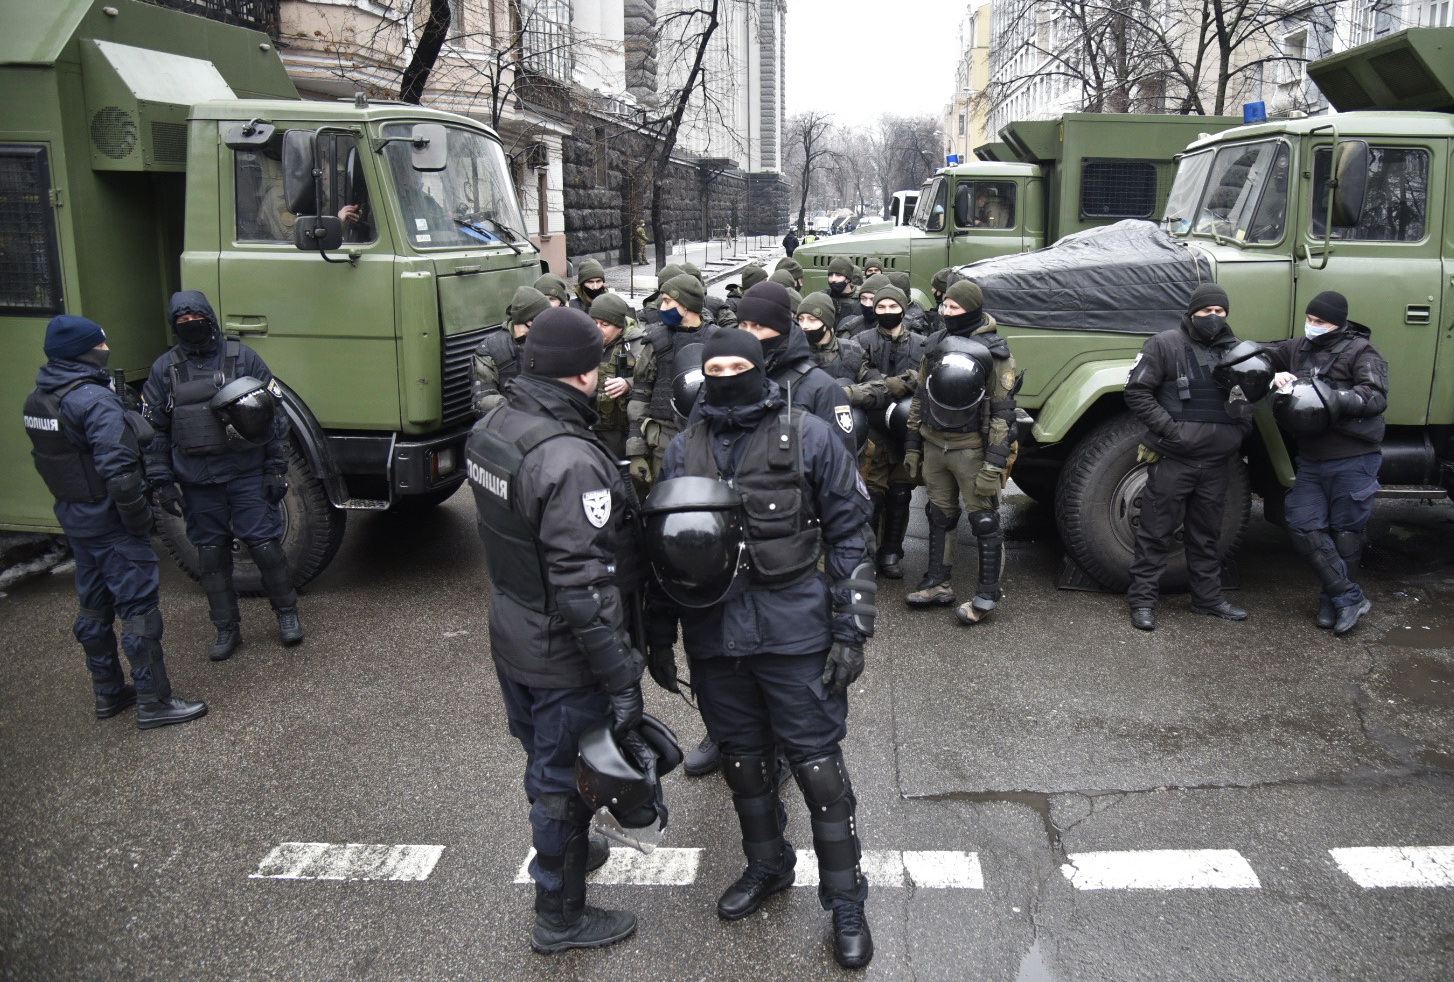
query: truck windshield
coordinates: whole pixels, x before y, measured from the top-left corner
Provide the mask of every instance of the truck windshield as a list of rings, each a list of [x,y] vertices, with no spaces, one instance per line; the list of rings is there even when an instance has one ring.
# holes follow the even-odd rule
[[[406,234],[416,248],[454,248],[484,244],[521,246],[527,242],[518,203],[501,147],[496,142],[480,134],[452,126],[448,128],[448,160],[444,171],[430,172],[414,170],[411,161],[411,147],[407,141],[390,142],[385,149],[399,194]],[[414,124],[390,124],[383,129],[385,137],[408,137]]]
[[[1280,240],[1284,230],[1288,195],[1289,153],[1286,144],[1277,140],[1225,147],[1184,158],[1167,204],[1166,221],[1173,232],[1199,234],[1249,243],[1268,243]]]

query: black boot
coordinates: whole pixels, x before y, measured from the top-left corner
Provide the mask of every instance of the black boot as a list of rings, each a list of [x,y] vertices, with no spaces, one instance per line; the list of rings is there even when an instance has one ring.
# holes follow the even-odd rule
[[[833,909],[834,953],[835,961],[844,968],[862,968],[870,964],[874,951],[872,937],[864,911],[864,903],[848,903]]]
[[[795,879],[796,855],[783,836],[785,813],[778,795],[776,779],[776,754],[764,757],[723,755],[724,779],[733,793],[733,801],[743,835],[742,844],[748,863],[746,870],[719,898],[717,906],[719,917],[731,921],[743,919],[758,910],[766,898],[791,886]]]
[[[955,602],[956,597],[949,583],[952,573],[952,566],[944,560],[949,544],[949,535],[957,526],[960,514],[959,510],[946,514],[930,504],[925,507],[929,525],[928,544],[928,567],[916,590],[904,598],[909,606],[948,606]]]
[[[83,644],[88,666],[92,676],[96,719],[107,719],[117,715],[126,708],[136,703],[136,690],[125,683],[116,649],[116,641],[114,633],[108,627],[105,638]]]
[[[557,892],[551,892],[536,884],[536,918],[530,946],[538,953],[549,954],[576,948],[600,948],[622,941],[634,933],[638,922],[631,912],[596,908],[585,905],[587,863],[589,853],[588,830],[580,827],[567,842],[565,854],[555,857],[537,855],[537,861],[546,869],[559,869],[563,887]]]
[[[137,690],[131,685],[123,684],[118,692],[106,692],[98,691],[94,692],[95,702],[95,714],[97,719],[108,719],[117,715],[125,709],[137,703]]]
[[[264,590],[278,619],[280,638],[283,645],[289,647],[296,645],[305,638],[297,610],[297,595],[280,541],[275,539],[256,544],[248,544],[259,570]]]
[[[1289,535],[1295,550],[1309,562],[1323,587],[1323,592],[1332,600],[1350,591],[1353,585],[1347,575],[1346,563],[1339,554],[1332,537],[1324,530],[1303,531],[1289,529]]]
[[[232,551],[230,545],[199,546],[199,578],[208,599],[209,617],[217,632],[208,652],[209,659],[216,661],[224,660],[231,656],[241,642],[240,613],[232,577]]]
[[[137,679],[138,706],[136,720],[137,727],[143,730],[190,721],[205,715],[208,708],[205,702],[183,700],[172,695],[171,686],[159,649],[153,659],[146,667],[150,678],[145,681]]]
[[[888,579],[901,579],[903,575],[902,563],[903,553],[903,541],[909,521],[913,487],[905,485],[891,485],[883,509],[882,536],[880,540],[876,563],[878,573]]]
[[[794,773],[808,807],[820,875],[819,898],[824,908],[833,911],[835,960],[843,967],[858,968],[868,965],[873,955],[873,945],[863,906],[869,887],[859,867],[861,849],[856,829],[856,802],[841,751],[795,765]]]

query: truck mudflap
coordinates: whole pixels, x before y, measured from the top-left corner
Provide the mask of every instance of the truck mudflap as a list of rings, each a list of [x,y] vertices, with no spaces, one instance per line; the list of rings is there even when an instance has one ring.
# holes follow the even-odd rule
[[[275,376],[274,380],[281,394],[280,402],[290,422],[293,437],[314,475],[323,486],[330,503],[341,508],[348,499],[348,491],[339,468],[330,450],[327,436],[310,409],[287,384]]]

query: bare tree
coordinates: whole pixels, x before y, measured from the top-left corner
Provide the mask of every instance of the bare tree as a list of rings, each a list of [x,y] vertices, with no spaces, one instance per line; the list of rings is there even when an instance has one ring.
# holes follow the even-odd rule
[[[819,174],[817,169],[820,163],[836,158],[839,153],[829,144],[833,126],[831,115],[818,110],[794,116],[788,120],[786,142],[791,148],[790,153],[795,169],[799,194],[799,206],[795,228],[804,229],[810,190]]]
[[[452,14],[450,0],[429,0],[428,15],[409,62],[403,73],[399,95],[400,101],[416,104],[420,103],[431,72],[448,37]]]
[[[931,117],[905,117],[885,115],[879,118],[875,127],[864,139],[884,215],[888,213],[894,191],[919,187],[937,166],[942,143],[938,121]]]

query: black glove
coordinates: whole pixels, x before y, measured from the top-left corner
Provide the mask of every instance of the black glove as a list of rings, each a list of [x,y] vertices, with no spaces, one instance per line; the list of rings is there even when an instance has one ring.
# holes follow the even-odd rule
[[[289,485],[286,474],[278,473],[269,473],[264,476],[264,494],[269,504],[277,504],[282,501],[288,491]]]
[[[862,645],[852,645],[842,642],[835,642],[829,652],[821,682],[835,693],[845,692],[850,684],[860,676],[865,668]]]
[[[673,647],[663,645],[653,645],[648,648],[647,666],[651,676],[658,686],[671,693],[680,693],[677,668]]]
[[[183,516],[181,492],[176,484],[169,480],[153,480],[150,485],[155,504],[167,513],[179,518]]]
[[[641,722],[643,711],[643,698],[640,686],[638,682],[626,688],[606,694],[610,703],[611,725],[612,733],[619,738],[636,728]]]
[[[110,479],[106,483],[106,488],[116,507],[123,525],[129,534],[140,537],[150,537],[153,527],[153,517],[151,508],[143,491],[144,485],[140,473],[133,473],[124,476]]]

